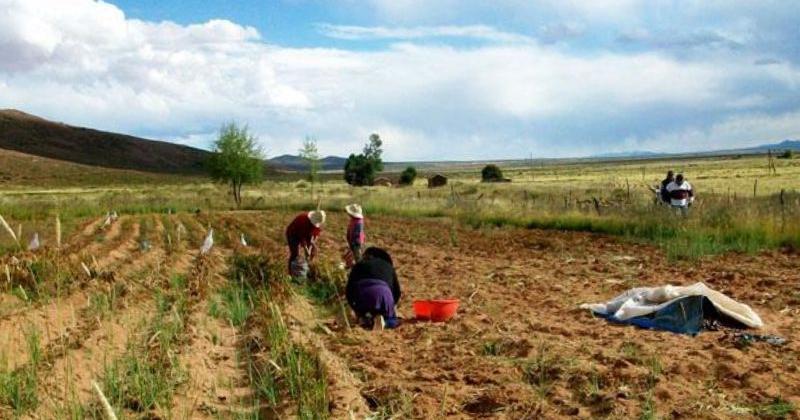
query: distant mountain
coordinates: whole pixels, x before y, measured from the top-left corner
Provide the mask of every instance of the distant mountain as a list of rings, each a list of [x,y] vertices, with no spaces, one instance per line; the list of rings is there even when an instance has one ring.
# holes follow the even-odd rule
[[[30,155],[93,166],[149,172],[179,174],[199,174],[203,172],[203,163],[209,155],[207,151],[166,142],[149,140],[126,135],[101,131],[54,122],[16,110],[0,110],[0,149],[12,150]]]
[[[299,156],[286,154],[272,158],[267,161],[270,165],[278,169],[297,171],[304,171],[308,169],[308,163]],[[342,170],[346,161],[346,158],[331,156],[320,159],[321,170],[329,171],[332,170]]]
[[[700,156],[728,155],[743,154],[755,154],[766,153],[770,150],[774,152],[788,150],[800,151],[800,140],[785,140],[778,143],[760,145],[746,148],[734,149],[727,149],[698,152],[680,153],[660,153],[648,151],[635,151],[612,153],[606,153],[594,155],[591,158],[608,158],[612,159],[621,158],[644,158],[642,159],[670,156],[681,156],[685,155]]]
[[[645,151],[628,151],[626,152],[612,152],[593,155],[593,157],[602,158],[620,158],[643,157],[654,157],[659,156],[664,154],[660,153]]]
[[[787,150],[800,151],[800,140],[785,140],[779,143],[763,145],[752,148],[752,150],[756,150],[760,151],[765,152],[769,150],[776,151],[782,151]]]

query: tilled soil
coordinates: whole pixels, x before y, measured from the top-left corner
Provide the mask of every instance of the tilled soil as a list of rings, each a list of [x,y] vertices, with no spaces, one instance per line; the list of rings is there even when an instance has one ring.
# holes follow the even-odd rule
[[[340,333],[327,339],[327,347],[346,361],[353,373],[363,381],[361,393],[374,410],[421,418],[448,417],[456,418],[489,417],[507,418],[610,417],[625,418],[647,415],[692,418],[725,418],[756,414],[779,398],[800,406],[800,373],[796,367],[800,350],[800,257],[794,253],[772,252],[755,255],[728,255],[695,262],[671,262],[657,249],[590,234],[510,229],[466,229],[444,220],[413,221],[377,217],[367,221],[368,242],[387,248],[393,254],[404,291],[400,312],[410,318],[412,299],[457,298],[462,302],[456,319],[444,324],[407,322],[395,331]],[[577,308],[580,303],[605,301],[634,286],[685,285],[701,281],[752,307],[763,317],[767,327],[757,333],[776,334],[790,340],[785,346],[756,343],[743,349],[721,332],[704,332],[695,337],[614,325]],[[328,251],[338,250],[334,237],[345,229],[341,216],[328,226],[332,232],[325,241]]]
[[[800,352],[800,255],[779,250],[755,255],[728,255],[691,262],[669,261],[658,248],[591,234],[498,228],[478,230],[455,225],[447,219],[367,218],[368,243],[387,248],[395,260],[404,294],[398,309],[407,320],[397,330],[378,332],[346,327],[337,308],[317,306],[301,296],[284,304],[294,340],[318,355],[327,372],[331,418],[363,418],[369,413],[380,418],[523,418],[612,417],[732,418],[767,416],[784,401],[800,408],[800,372],[796,366]],[[225,259],[239,248],[239,235],[244,232],[253,251],[284,259],[283,229],[295,215],[283,212],[239,212],[170,216],[173,230],[180,221],[186,228],[179,251],[167,249],[166,228],[155,215],[150,236],[154,248],[145,253],[136,249],[141,227],[137,220],[103,229],[95,219],[72,238],[74,255],[96,255],[99,265],[130,287],[122,306],[106,318],[89,323],[81,319],[88,295],[101,286],[89,283],[42,306],[26,308],[0,321],[6,354],[15,353],[14,366],[26,363],[23,328],[38,325],[45,334],[44,343],[79,324],[85,329],[81,340],[51,362],[38,381],[45,401],[31,416],[45,419],[56,414],[69,392],[77,391],[81,405],[93,398],[88,383],[102,373],[102,362],[122,352],[135,323],[145,322],[155,294],[136,275],[158,267],[160,272],[190,273],[198,247],[210,224],[217,231],[207,292],[192,308],[178,357],[188,376],[173,396],[173,405],[156,411],[172,418],[224,418],[245,413],[250,396],[244,366],[240,363],[237,330],[221,319],[210,316],[207,298],[225,282]],[[694,337],[610,324],[577,307],[582,303],[604,301],[632,287],[669,284],[684,285],[701,281],[754,308],[767,326],[757,333],[778,335],[789,340],[783,347],[759,342],[743,346],[721,332],[704,332]],[[456,317],[445,324],[412,321],[412,299],[457,298],[462,302]],[[339,264],[347,216],[332,213],[321,242],[323,262]]]

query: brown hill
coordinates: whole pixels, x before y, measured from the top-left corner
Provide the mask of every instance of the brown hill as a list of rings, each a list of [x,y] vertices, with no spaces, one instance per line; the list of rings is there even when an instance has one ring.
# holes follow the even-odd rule
[[[202,181],[206,178],[191,175],[156,173],[86,165],[38,156],[31,155],[9,150],[0,149],[0,189],[20,187],[54,188],[69,187],[96,187],[158,184],[160,185]]]
[[[94,166],[150,172],[177,174],[199,174],[203,172],[203,163],[209,152],[194,148],[160,141],[148,140],[126,135],[67,125],[50,121],[16,110],[0,110],[0,148],[48,158]]]

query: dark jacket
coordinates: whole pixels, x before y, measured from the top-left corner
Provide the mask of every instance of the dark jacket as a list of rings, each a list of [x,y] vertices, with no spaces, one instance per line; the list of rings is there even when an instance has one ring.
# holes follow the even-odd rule
[[[348,302],[352,304],[357,300],[359,284],[365,280],[379,280],[385,282],[389,287],[392,292],[395,303],[399,302],[401,295],[400,285],[393,265],[381,258],[370,257],[361,261],[354,265],[350,273],[346,287],[346,295]]]
[[[668,203],[670,202],[670,198],[669,193],[667,190],[667,185],[674,181],[674,177],[672,178],[665,178],[661,183],[660,196],[662,201]]]

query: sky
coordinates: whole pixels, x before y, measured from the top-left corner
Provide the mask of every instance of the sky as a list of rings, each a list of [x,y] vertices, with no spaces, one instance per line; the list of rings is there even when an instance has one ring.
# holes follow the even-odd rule
[[[316,138],[321,154],[344,156],[360,150],[372,132],[382,136],[387,160],[469,160],[540,157],[573,157],[629,151],[683,152],[741,147],[800,138],[800,4],[792,0],[385,0],[110,0],[0,0],[0,108],[13,108],[65,123],[209,148],[223,122],[246,124],[269,156],[296,152],[306,137]]]

